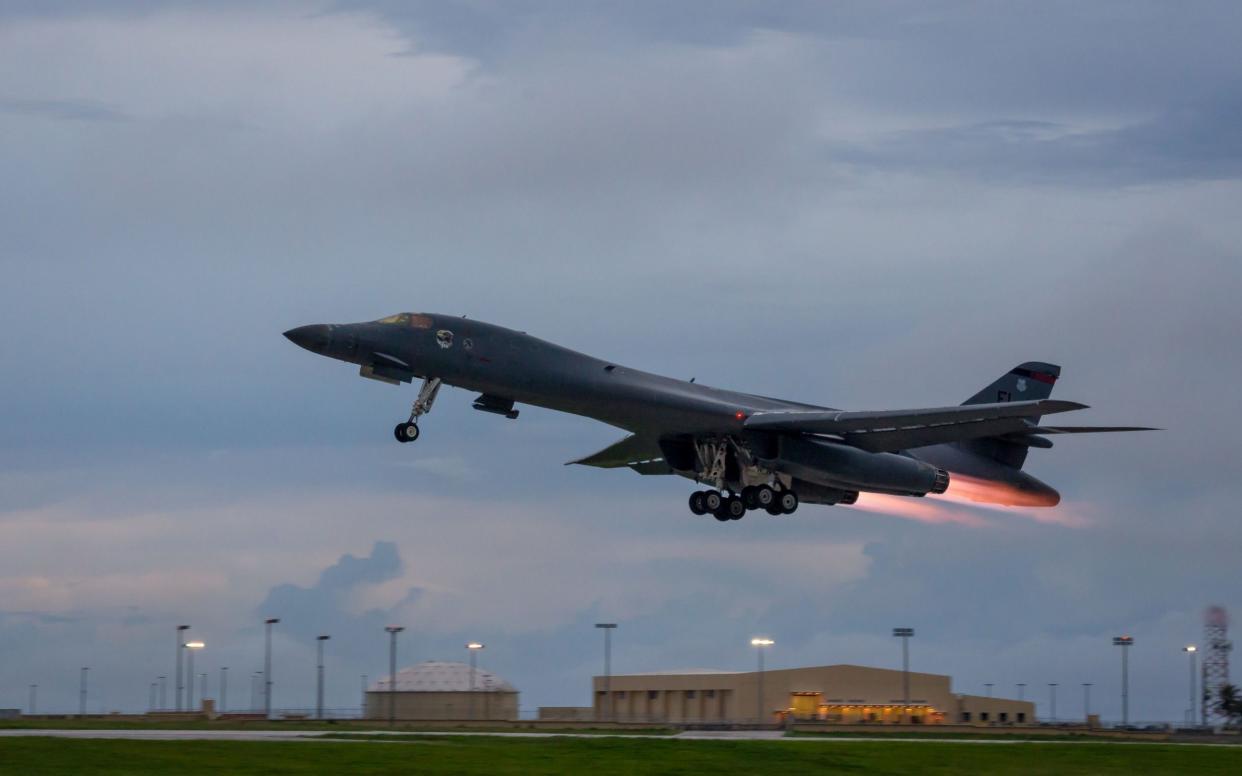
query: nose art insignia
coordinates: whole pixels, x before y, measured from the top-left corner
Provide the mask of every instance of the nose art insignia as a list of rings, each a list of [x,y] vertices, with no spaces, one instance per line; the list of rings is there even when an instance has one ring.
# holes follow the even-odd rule
[[[436,339],[439,346],[444,349],[452,347],[454,335],[450,330],[439,330],[436,334]]]

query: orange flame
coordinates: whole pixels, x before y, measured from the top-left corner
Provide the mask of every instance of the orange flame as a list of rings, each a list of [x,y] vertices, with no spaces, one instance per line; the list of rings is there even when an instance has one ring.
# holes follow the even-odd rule
[[[986,515],[1004,514],[1030,519],[1043,523],[1074,527],[1081,527],[1089,523],[1082,505],[1062,505],[1059,509],[1051,510],[1046,508],[1056,503],[1050,496],[1020,490],[1012,485],[953,474],[947,493],[920,498],[870,493],[861,493],[854,507],[863,511],[884,514],[926,523],[967,525],[973,527],[982,527],[996,524]]]

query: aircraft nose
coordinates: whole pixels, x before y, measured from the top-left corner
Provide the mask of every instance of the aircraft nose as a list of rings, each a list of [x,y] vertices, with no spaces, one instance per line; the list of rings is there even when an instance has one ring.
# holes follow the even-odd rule
[[[331,339],[331,330],[329,326],[324,324],[312,324],[294,328],[284,332],[284,336],[295,344],[312,352],[321,353],[328,349]]]

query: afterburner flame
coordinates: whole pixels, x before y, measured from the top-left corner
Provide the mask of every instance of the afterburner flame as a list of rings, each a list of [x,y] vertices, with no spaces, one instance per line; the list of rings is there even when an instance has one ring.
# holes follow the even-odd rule
[[[926,523],[955,524],[977,527],[992,525],[996,522],[989,518],[1001,513],[1045,523],[1079,528],[1089,523],[1082,505],[1062,505],[1056,509],[1047,509],[1061,501],[1055,492],[1046,494],[1021,490],[1009,484],[989,481],[952,473],[947,493],[919,498],[870,493],[861,493],[854,508],[869,512],[889,515]]]

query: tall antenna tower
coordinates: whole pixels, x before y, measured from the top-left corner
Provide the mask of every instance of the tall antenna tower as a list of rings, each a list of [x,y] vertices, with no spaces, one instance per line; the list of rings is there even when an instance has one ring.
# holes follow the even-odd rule
[[[1220,606],[1211,606],[1205,610],[1204,636],[1202,670],[1202,697],[1201,717],[1207,725],[1225,723],[1225,717],[1216,708],[1221,688],[1229,682],[1229,652],[1233,649],[1227,635],[1228,617],[1225,609]]]

